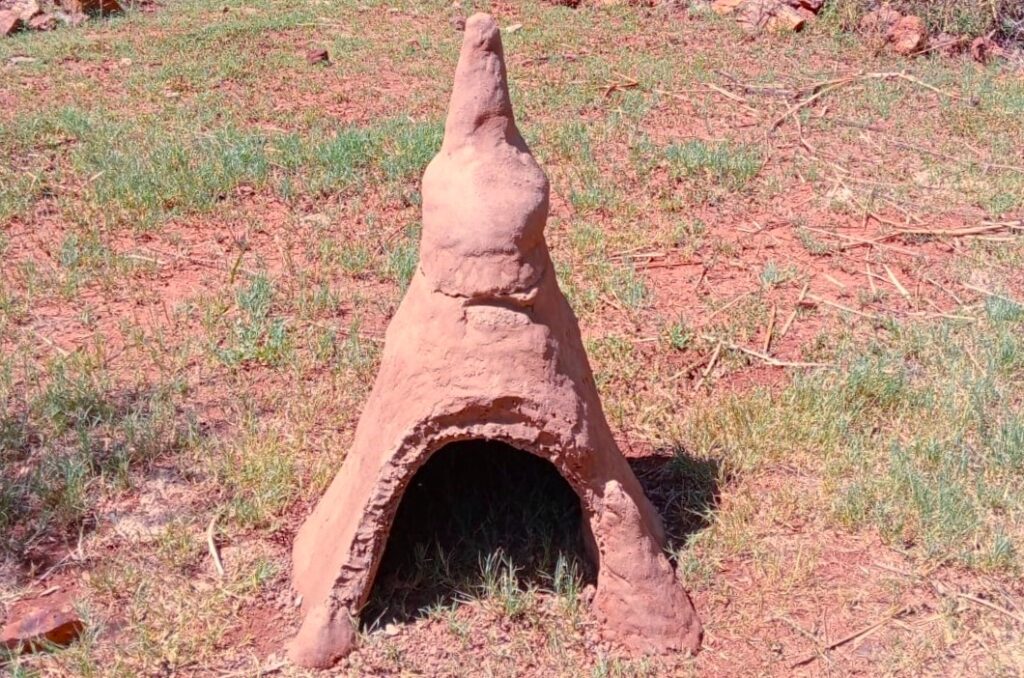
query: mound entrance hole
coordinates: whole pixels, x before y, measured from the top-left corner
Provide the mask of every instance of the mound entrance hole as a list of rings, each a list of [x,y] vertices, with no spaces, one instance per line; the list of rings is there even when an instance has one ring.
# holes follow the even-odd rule
[[[582,514],[579,497],[550,461],[501,442],[490,440],[469,440],[449,444],[434,453],[413,477],[400,502],[368,603],[360,616],[365,627],[412,620],[437,607],[492,594],[496,583],[505,588],[512,584],[520,590],[541,589],[566,593],[596,580],[596,568],[586,554],[582,529]]]

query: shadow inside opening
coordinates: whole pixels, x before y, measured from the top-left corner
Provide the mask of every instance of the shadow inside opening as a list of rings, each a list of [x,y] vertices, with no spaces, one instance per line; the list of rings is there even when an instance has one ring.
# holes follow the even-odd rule
[[[596,570],[584,551],[580,499],[551,462],[496,440],[468,440],[447,445],[433,454],[415,475],[402,496],[368,603],[360,616],[365,627],[374,628],[394,622],[405,622],[438,607],[448,607],[459,601],[509,593],[510,586],[524,591],[533,588],[571,593],[596,580]]]

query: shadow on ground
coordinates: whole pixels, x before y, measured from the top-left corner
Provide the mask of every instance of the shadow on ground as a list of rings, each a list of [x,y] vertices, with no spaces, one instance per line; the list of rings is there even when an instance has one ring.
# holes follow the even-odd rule
[[[669,549],[674,552],[683,547],[691,536],[709,526],[710,520],[720,501],[720,463],[715,459],[696,459],[681,448],[672,450],[660,450],[653,455],[628,459],[629,464],[640,482],[646,495],[660,514],[667,534]]]

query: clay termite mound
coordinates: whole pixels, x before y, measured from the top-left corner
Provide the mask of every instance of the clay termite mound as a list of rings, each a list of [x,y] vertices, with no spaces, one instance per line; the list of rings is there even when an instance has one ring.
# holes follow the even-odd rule
[[[628,650],[644,652],[697,651],[702,627],[685,591],[664,554],[665,538],[660,520],[616,444],[603,413],[575,317],[559,289],[544,235],[549,199],[548,183],[515,125],[498,27],[490,16],[477,14],[467,21],[441,150],[427,168],[423,181],[423,226],[419,266],[387,332],[379,374],[357,427],[352,448],[336,478],[297,535],[294,547],[294,587],[302,597],[302,626],[290,646],[290,657],[301,665],[326,668],[354,649],[359,612],[367,602],[404,489],[430,456],[450,443],[468,440],[498,441],[550,461],[580,498],[587,547],[598,573],[593,608],[604,638]]]

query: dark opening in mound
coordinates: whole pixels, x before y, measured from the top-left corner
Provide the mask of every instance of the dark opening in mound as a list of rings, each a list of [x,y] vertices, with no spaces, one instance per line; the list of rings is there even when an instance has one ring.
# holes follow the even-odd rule
[[[431,607],[451,605],[455,601],[486,595],[497,579],[507,586],[512,574],[520,589],[532,587],[553,590],[595,581],[596,573],[585,554],[581,525],[581,509],[578,497],[551,462],[497,441],[473,440],[449,444],[436,452],[415,475],[401,500],[369,601],[361,616],[364,625],[372,628],[394,621],[408,621]]]

